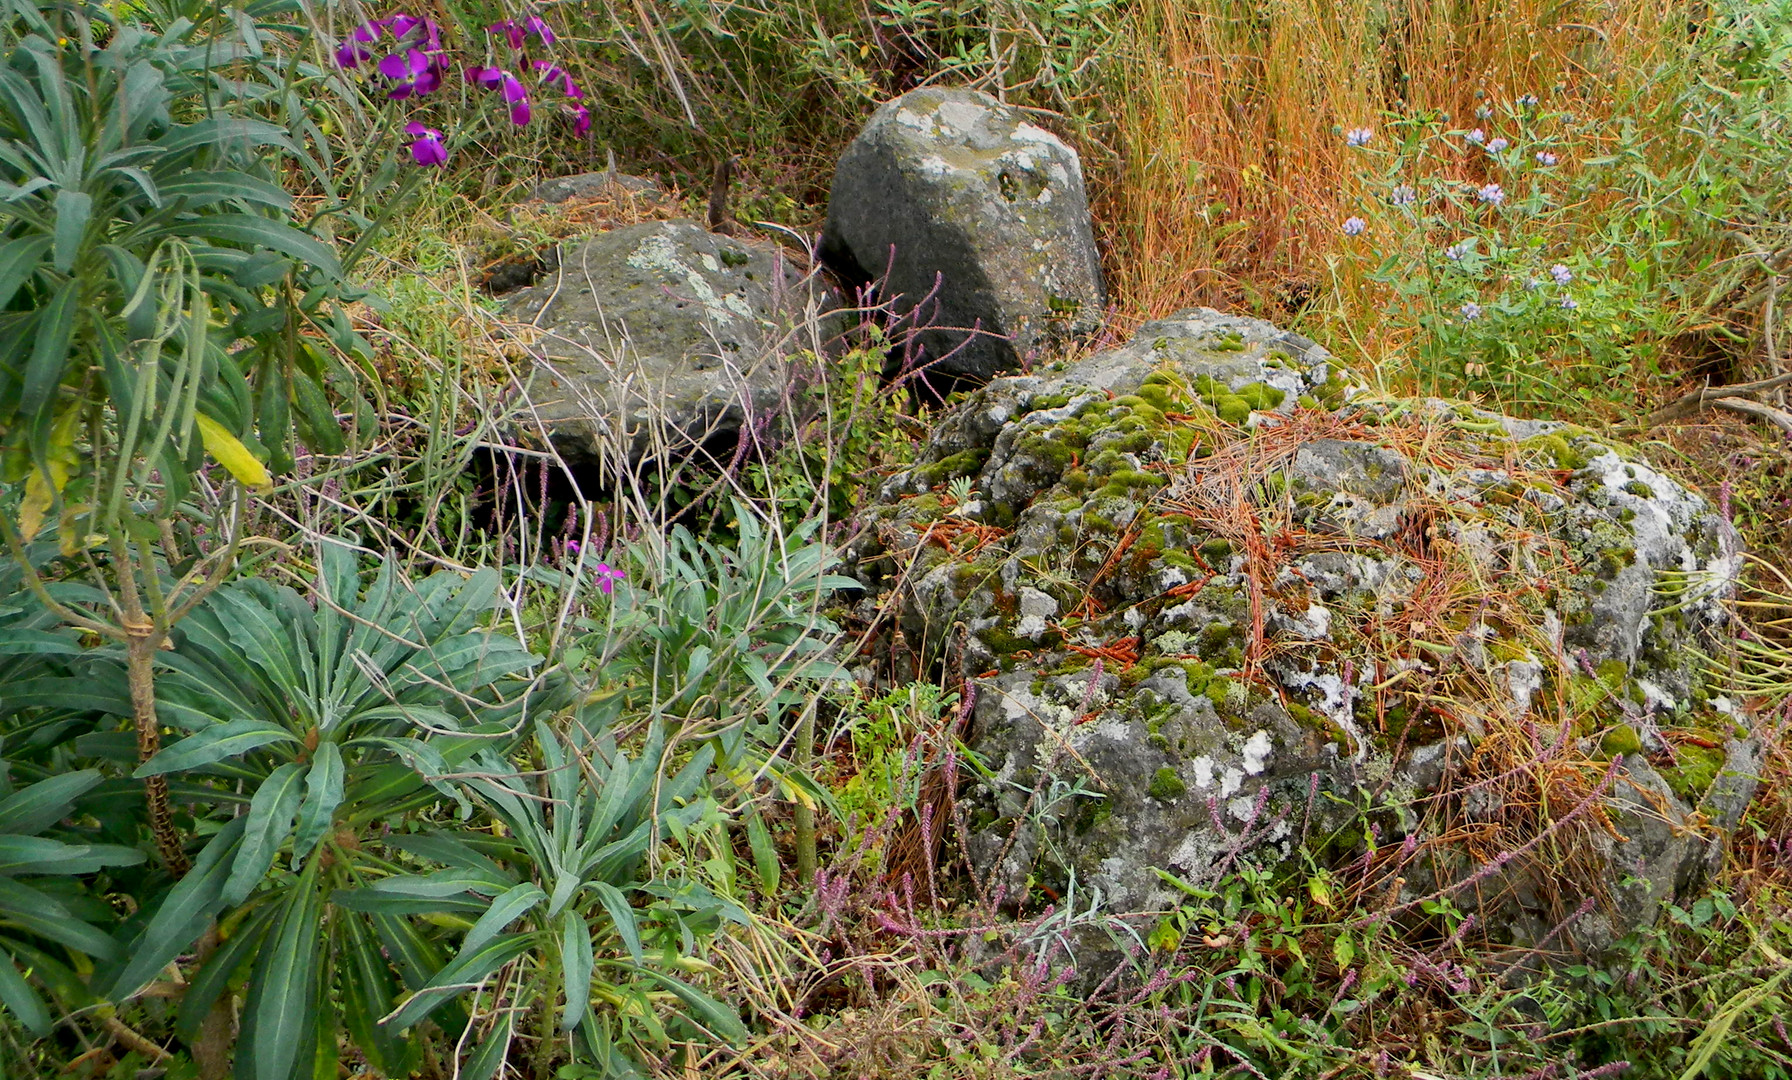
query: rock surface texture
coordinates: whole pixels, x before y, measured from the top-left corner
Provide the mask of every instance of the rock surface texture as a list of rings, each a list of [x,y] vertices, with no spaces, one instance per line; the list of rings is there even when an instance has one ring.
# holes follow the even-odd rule
[[[1129,344],[1059,371],[995,380],[944,418],[919,464],[887,482],[850,554],[858,575],[910,640],[967,677],[979,770],[964,794],[973,862],[1012,898],[1039,884],[1123,914],[1173,907],[1181,894],[1163,875],[1204,886],[1245,860],[1269,868],[1333,866],[1340,882],[1398,913],[1445,894],[1500,942],[1533,946],[1573,914],[1557,945],[1597,951],[1702,879],[1753,788],[1755,745],[1738,710],[1708,685],[1701,658],[1727,623],[1722,603],[1739,565],[1734,531],[1703,499],[1632,455],[1573,426],[1511,419],[1447,402],[1378,400],[1348,382],[1323,349],[1265,323],[1201,309],[1145,326]]]
[[[1087,206],[1080,158],[1065,142],[984,93],[928,88],[911,92],[882,106],[841,157],[834,177],[822,247],[823,258],[857,283],[882,281],[882,297],[929,329],[917,336],[914,355],[902,358],[935,379],[987,381],[1058,339],[1094,331],[1103,321],[1105,292]]]
[[[777,411],[790,383],[783,351],[770,347],[834,303],[774,243],[717,236],[688,220],[647,223],[604,233],[567,247],[556,271],[509,299],[505,308],[510,319],[533,324],[543,332],[536,346],[537,366],[529,397],[536,414],[561,453],[575,464],[598,461],[605,445],[620,445],[632,461],[651,454],[659,443],[681,452],[693,446],[727,447],[746,425],[763,422]]]

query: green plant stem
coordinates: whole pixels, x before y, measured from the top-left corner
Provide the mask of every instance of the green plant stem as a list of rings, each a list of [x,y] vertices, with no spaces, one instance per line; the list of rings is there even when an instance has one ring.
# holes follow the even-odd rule
[[[807,888],[814,880],[817,868],[816,818],[814,808],[800,799],[794,808],[795,841],[798,878],[802,887]],[[798,722],[795,738],[794,761],[796,767],[804,776],[812,777],[814,758],[814,731],[817,700],[812,695]]]

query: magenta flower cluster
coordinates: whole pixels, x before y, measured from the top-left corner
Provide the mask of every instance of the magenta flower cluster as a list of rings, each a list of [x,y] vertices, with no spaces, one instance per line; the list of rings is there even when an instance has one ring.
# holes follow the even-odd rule
[[[487,34],[494,44],[507,46],[511,54],[511,65],[507,67],[494,64],[469,66],[465,73],[468,81],[486,90],[497,90],[503,94],[513,124],[520,127],[529,124],[533,114],[530,91],[516,72],[533,74],[538,86],[558,90],[569,103],[576,131],[582,135],[590,129],[589,109],[582,103],[583,93],[575,81],[561,67],[546,60],[528,58],[525,54],[531,40],[538,41],[542,47],[552,46],[556,38],[551,28],[540,17],[529,17],[521,20],[505,20],[489,25]]]
[[[384,83],[387,100],[419,99],[442,87],[447,68],[436,22],[401,13],[357,25],[335,52],[336,62],[347,71],[369,66]],[[467,66],[466,80],[479,88],[501,92],[514,125],[525,126],[532,120],[531,92],[518,73],[532,75],[538,86],[558,91],[566,100],[578,134],[588,132],[591,121],[582,90],[562,68],[546,60],[531,59],[525,54],[532,40],[545,48],[555,43],[556,35],[543,19],[532,15],[518,20],[504,20],[487,26],[487,35],[493,45],[510,51],[510,67],[493,64]],[[448,158],[441,130],[413,121],[403,129],[411,139],[407,149],[418,166],[442,166]]]

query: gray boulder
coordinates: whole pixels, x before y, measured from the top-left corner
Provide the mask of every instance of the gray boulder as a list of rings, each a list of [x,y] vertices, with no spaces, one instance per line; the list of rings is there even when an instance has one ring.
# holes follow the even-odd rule
[[[1053,372],[997,379],[944,417],[917,465],[887,481],[848,552],[872,610],[892,613],[908,641],[962,668],[974,695],[972,745],[983,760],[965,798],[972,860],[1010,898],[1036,883],[1127,913],[1159,911],[1183,895],[1163,874],[1202,887],[1242,864],[1299,868],[1301,853],[1377,884],[1377,907],[1398,876],[1400,904],[1447,892],[1498,941],[1539,944],[1588,895],[1602,900],[1567,937],[1594,952],[1655,915],[1661,900],[1697,887],[1755,787],[1747,719],[1708,682],[1703,657],[1728,625],[1723,601],[1739,569],[1735,532],[1704,500],[1623,448],[1570,425],[1513,420],[1458,403],[1371,398],[1320,347],[1265,323],[1200,309],[1144,326],[1128,345]],[[1567,820],[1549,843],[1533,844],[1537,786]],[[1379,862],[1363,863],[1368,830],[1380,832]],[[1580,814],[1558,801],[1579,791],[1592,800]],[[1567,871],[1544,856],[1571,852]]]
[[[823,259],[857,282],[882,281],[882,297],[929,329],[918,336],[916,356],[929,377],[983,382],[1064,339],[1100,328],[1105,308],[1104,284],[1089,217],[1080,158],[1065,142],[986,94],[969,91],[928,88],[911,92],[882,106],[841,157],[834,176],[822,248]]]
[[[600,463],[606,446],[619,448],[633,462],[663,447],[679,453],[701,446],[724,447],[747,425],[767,423],[778,412],[792,383],[787,348],[776,347],[795,333],[816,328],[819,314],[838,305],[779,246],[768,242],[714,235],[690,220],[646,223],[597,235],[567,248],[556,271],[506,301],[507,317],[540,328],[528,398],[535,419],[571,464]]]

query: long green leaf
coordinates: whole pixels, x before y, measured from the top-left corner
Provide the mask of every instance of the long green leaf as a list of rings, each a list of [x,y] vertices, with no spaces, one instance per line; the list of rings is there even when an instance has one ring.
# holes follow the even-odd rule
[[[386,1021],[394,1030],[401,1030],[410,1027],[529,949],[534,941],[534,934],[513,934],[496,938],[475,952],[455,959],[443,968]]]
[[[64,189],[57,193],[55,200],[56,217],[53,237],[52,264],[59,273],[70,273],[92,214],[92,197],[83,191]]]
[[[234,213],[213,215],[181,223],[181,232],[221,242],[254,247],[265,247],[308,263],[333,278],[341,279],[341,269],[335,253],[327,246],[315,238],[279,221],[255,215]]]
[[[244,1080],[291,1080],[315,1024],[319,976],[321,907],[315,861],[299,878],[285,911],[270,932],[269,942],[258,960],[245,1009],[253,1018],[250,1052],[252,1068]]]
[[[118,955],[118,946],[115,940],[83,920],[56,898],[20,882],[0,877],[0,911],[7,919],[30,932],[101,960],[110,959]]]
[[[198,1037],[199,1030],[213,1004],[224,991],[238,970],[250,960],[263,941],[274,918],[281,910],[280,906],[270,902],[241,922],[191,979],[181,995],[176,1027],[177,1033],[190,1043]]]
[[[67,816],[75,801],[102,781],[103,775],[94,769],[84,769],[53,776],[21,789],[0,802],[0,834],[34,835]]]
[[[0,876],[14,876],[24,874],[78,875],[92,872],[107,866],[126,865],[143,861],[143,853],[137,849],[114,845],[75,845],[44,837],[0,835]]]
[[[280,765],[261,785],[252,799],[242,842],[221,895],[224,902],[232,906],[242,903],[267,875],[282,845],[291,832],[302,796],[302,784],[310,767],[294,763]]]
[[[132,774],[139,778],[202,767],[277,742],[300,743],[298,737],[286,729],[264,720],[244,718],[208,728],[160,750]]]
[[[561,956],[564,990],[564,1001],[560,1026],[562,1032],[570,1031],[577,1027],[589,1004],[594,955],[589,928],[576,910],[568,910],[561,915]]]
[[[16,238],[0,245],[0,309],[5,309],[17,292],[38,270],[44,255],[50,248],[51,238],[40,233]]]
[[[48,1036],[51,1022],[48,1011],[41,999],[29,986],[16,968],[12,955],[0,947],[0,1005],[4,1005],[22,1025],[39,1037]]]
[[[35,420],[54,394],[66,371],[78,306],[81,286],[79,280],[71,278],[63,284],[40,313],[31,354],[26,367],[20,408],[25,417]],[[43,430],[47,433],[49,425],[43,424]]]
[[[644,957],[636,923],[636,912],[622,892],[609,882],[598,881],[591,884],[634,961],[640,964]]]
[[[319,744],[308,776],[304,802],[299,814],[298,825],[293,844],[294,861],[302,861],[315,846],[330,827],[335,811],[342,801],[344,781],[344,767],[339,747],[333,742],[324,741]]]
[[[107,994],[116,1001],[132,996],[203,933],[212,915],[221,907],[221,892],[246,823],[243,817],[232,819],[212,838],[186,875],[173,887],[152,918],[125,953],[130,958],[112,979]]]
[[[513,887],[495,899],[488,910],[478,919],[462,941],[460,952],[465,954],[476,950],[500,934],[509,924],[545,899],[547,894],[532,882],[526,882]]]
[[[511,1010],[506,1010],[499,1015],[495,1030],[487,1033],[477,1041],[477,1047],[459,1071],[460,1080],[491,1080],[507,1058],[513,1035],[515,1013]]]

